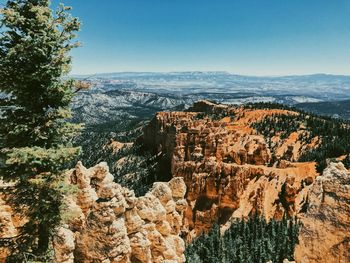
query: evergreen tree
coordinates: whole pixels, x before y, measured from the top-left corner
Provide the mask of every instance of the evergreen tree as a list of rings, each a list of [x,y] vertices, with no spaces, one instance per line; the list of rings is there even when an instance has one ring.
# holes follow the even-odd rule
[[[74,42],[75,32],[79,30],[80,22],[69,14],[70,7],[60,6],[56,12],[50,10],[50,0],[9,0],[1,10],[0,63],[0,91],[7,95],[1,102],[2,110],[1,116],[0,135],[1,140],[0,173],[2,178],[16,183],[16,188],[13,199],[18,210],[27,217],[28,221],[23,228],[18,236],[8,244],[13,251],[14,261],[19,262],[24,254],[45,255],[49,247],[50,239],[56,227],[60,223],[63,206],[62,201],[62,196],[65,189],[62,176],[66,164],[70,162],[80,150],[71,145],[72,138],[79,132],[81,125],[73,124],[66,122],[71,116],[69,105],[76,90],[76,83],[72,80],[63,78],[70,70],[71,58],[68,52],[79,44]]]
[[[285,218],[281,221],[272,220],[268,222],[264,218],[254,217],[247,220],[240,220],[233,222],[230,228],[222,235],[220,234],[219,227],[216,225],[206,234],[200,236],[191,244],[187,247],[185,254],[188,262],[217,263],[265,263],[271,260],[277,263],[281,262],[285,259],[293,260],[295,246],[298,241],[298,223],[294,220]]]

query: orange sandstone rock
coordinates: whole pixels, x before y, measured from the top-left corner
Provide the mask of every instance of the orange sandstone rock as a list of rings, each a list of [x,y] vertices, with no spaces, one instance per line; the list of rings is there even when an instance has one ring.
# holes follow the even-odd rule
[[[295,252],[296,262],[305,263],[327,263],[350,262],[350,173],[342,163],[331,163],[324,172],[322,176],[319,176],[309,190],[309,194],[308,207],[306,213],[299,215],[301,226],[299,237],[299,243]]]
[[[261,120],[265,117],[280,114],[298,115],[294,112],[285,110],[255,110],[219,105],[205,101],[200,101],[186,112],[160,112],[144,130],[143,143],[157,154],[163,155],[163,167],[168,167],[168,179],[179,177],[183,178],[187,187],[186,197],[188,204],[184,221],[188,228],[187,237],[189,241],[204,230],[210,229],[214,222],[218,222],[228,226],[231,219],[257,214],[265,217],[279,219],[286,213],[292,216],[300,212],[307,199],[308,188],[317,175],[315,168],[315,163],[297,163],[289,161],[295,161],[306,147],[297,141],[299,134],[293,133],[287,139],[275,138],[276,147],[271,149],[263,136],[259,134],[250,127],[251,123]],[[280,161],[272,167],[272,154],[279,156]]]

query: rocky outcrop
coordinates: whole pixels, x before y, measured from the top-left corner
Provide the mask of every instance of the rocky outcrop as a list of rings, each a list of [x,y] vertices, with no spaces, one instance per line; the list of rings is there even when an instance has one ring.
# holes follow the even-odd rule
[[[298,113],[282,110],[260,110],[248,109],[219,105],[206,101],[202,101],[197,103],[186,112],[160,112],[144,130],[143,143],[156,154],[162,157],[163,166],[169,170],[161,173],[170,175],[166,180],[173,177],[182,177],[187,185],[187,207],[184,222],[188,229],[187,240],[210,228],[216,221],[225,226],[230,224],[231,219],[245,217],[255,214],[261,215],[268,219],[272,218],[279,219],[286,213],[292,216],[300,212],[303,208],[307,199],[308,189],[317,175],[315,168],[315,163],[298,163],[281,159],[285,154],[288,148],[295,147],[295,153],[299,153],[300,145],[292,143],[290,139],[275,138],[273,143],[280,146],[273,149],[260,134],[251,127],[252,123],[258,121],[267,116],[278,114],[294,115]],[[273,160],[272,156],[276,154],[277,150],[281,160]]]
[[[24,224],[24,220],[18,215],[15,212],[9,204],[8,199],[10,195],[8,193],[13,190],[13,184],[4,183],[0,179],[0,263],[2,263],[6,261],[7,256],[9,256],[10,252],[5,246],[3,246],[2,242],[6,242],[9,239],[18,235],[18,228]]]
[[[0,239],[3,239],[10,238],[17,235],[17,230],[14,224],[13,216],[13,212],[10,206],[8,206],[0,196]],[[0,263],[5,262],[6,258],[9,254],[10,253],[8,249],[4,247],[3,248],[0,242]]]
[[[69,184],[74,185],[78,188],[76,198],[69,197],[66,201],[70,212],[68,223],[60,228],[54,242],[56,262],[147,262],[151,263],[156,262],[185,262],[184,253],[185,245],[180,236],[183,229],[182,220],[184,210],[187,204],[184,198],[186,188],[182,178],[175,178],[168,183],[155,183],[152,189],[144,196],[136,198],[133,192],[113,182],[113,176],[109,173],[107,164],[102,163],[88,170],[80,163],[68,175]]]
[[[299,236],[299,240],[300,244],[297,246],[295,254],[296,258],[296,262],[305,263],[327,263],[350,262],[350,174],[342,163],[331,163],[321,176],[317,178],[314,184],[309,191],[309,196],[307,212],[299,216],[301,224],[301,228]]]

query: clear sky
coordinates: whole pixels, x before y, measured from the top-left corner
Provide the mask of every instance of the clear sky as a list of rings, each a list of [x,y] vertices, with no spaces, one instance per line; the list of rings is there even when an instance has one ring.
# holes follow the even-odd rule
[[[74,58],[73,74],[89,74],[99,72],[140,71],[183,71],[200,70],[227,71],[239,74],[256,75],[277,75],[319,73],[350,74],[350,0],[64,0],[64,4],[74,6],[73,14],[82,19],[83,25],[79,38],[84,46],[73,52]]]

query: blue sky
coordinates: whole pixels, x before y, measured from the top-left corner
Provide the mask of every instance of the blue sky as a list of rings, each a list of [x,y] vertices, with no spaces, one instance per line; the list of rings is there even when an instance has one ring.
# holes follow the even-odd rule
[[[350,74],[350,0],[345,0],[64,0],[64,4],[74,6],[73,14],[80,17],[84,25],[78,37],[84,46],[73,52],[74,60],[73,73],[89,74],[99,72],[136,71],[155,71],[222,70],[240,74],[255,75],[278,75],[319,73]]]

